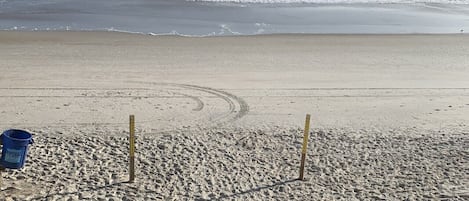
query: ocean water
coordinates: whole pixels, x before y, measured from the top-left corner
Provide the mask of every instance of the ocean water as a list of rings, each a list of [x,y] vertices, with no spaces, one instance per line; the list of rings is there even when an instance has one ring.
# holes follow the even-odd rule
[[[328,33],[343,34],[364,33],[391,34],[414,33],[460,33],[469,32],[469,0],[131,0],[0,0],[0,29],[5,30],[83,30],[118,31],[158,35],[212,36],[223,35],[242,35],[296,33],[314,33],[319,34]]]
[[[214,2],[224,2],[247,3],[307,3],[326,4],[330,4],[345,3],[349,4],[366,3],[378,3],[382,4],[399,3],[401,4],[406,3],[428,3],[451,4],[469,4],[469,1],[465,0],[191,0],[191,1]]]

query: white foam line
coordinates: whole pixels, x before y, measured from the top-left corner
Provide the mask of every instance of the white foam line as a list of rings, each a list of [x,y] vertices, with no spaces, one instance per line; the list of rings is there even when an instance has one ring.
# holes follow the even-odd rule
[[[23,26],[17,27],[13,27],[4,29],[0,29],[4,31],[72,31],[70,32],[79,31],[84,31],[89,32],[98,31],[112,32],[121,33],[136,34],[154,36],[170,36],[193,37],[198,38],[209,37],[213,37],[238,36],[246,36],[265,35],[288,34],[317,34],[321,35],[328,34],[379,34],[390,34],[388,33],[370,33],[366,32],[360,33],[333,33],[335,32],[327,33],[317,33],[299,32],[277,33],[265,33],[265,29],[260,27],[266,27],[268,26],[259,26],[259,29],[251,33],[244,33],[233,31],[226,25],[222,24],[219,32],[213,32],[206,34],[200,35],[196,35],[182,34],[174,30],[170,32],[161,33],[147,32],[149,33],[122,30],[113,28],[95,29],[88,29],[84,28],[78,29],[74,29],[69,26],[62,26],[58,28],[28,28]],[[405,32],[401,33],[390,33],[395,35],[418,34],[423,34],[428,35],[437,34],[460,34],[469,35],[469,33],[464,32],[462,28],[459,32],[445,32],[437,33],[417,32],[413,32],[409,33]]]

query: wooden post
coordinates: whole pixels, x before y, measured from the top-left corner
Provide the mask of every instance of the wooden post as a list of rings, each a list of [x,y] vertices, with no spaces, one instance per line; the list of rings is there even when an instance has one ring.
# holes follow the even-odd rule
[[[129,128],[130,132],[129,145],[130,143],[129,150],[129,159],[130,163],[129,170],[129,183],[133,183],[135,178],[135,155],[135,120],[134,115],[130,115],[130,123]]]
[[[300,171],[299,180],[304,180],[304,170],[306,155],[307,146],[309,133],[310,123],[310,114],[307,114],[306,116],[304,134],[303,143],[301,157],[301,162]]]
[[[3,176],[2,174],[5,170],[5,168],[1,166],[0,167],[0,191],[2,190],[3,184]],[[0,135],[0,145],[3,145],[2,138]]]
[[[3,179],[2,172],[4,171],[3,168],[0,167],[0,192],[2,190],[3,184]]]
[[[1,166],[0,167],[0,192],[2,190],[3,186],[3,174],[2,176],[3,172],[7,169]]]

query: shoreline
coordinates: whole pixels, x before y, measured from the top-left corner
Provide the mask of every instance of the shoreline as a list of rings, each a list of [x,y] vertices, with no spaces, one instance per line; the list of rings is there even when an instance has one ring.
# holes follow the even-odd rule
[[[124,31],[118,31],[96,30],[0,30],[0,32],[13,33],[102,33],[119,34],[140,35],[144,36],[167,37],[197,38],[233,38],[240,37],[238,38],[249,37],[261,37],[284,36],[306,37],[311,36],[469,36],[469,32],[463,33],[283,33],[251,34],[247,34],[219,35],[191,35],[179,34],[163,33],[159,34],[138,32]]]
[[[144,34],[168,35],[175,34],[194,36],[227,35],[242,33],[248,35],[267,33],[398,33],[410,34],[415,33],[459,33],[463,29],[468,29],[467,17],[469,13],[469,5],[443,4],[390,4],[310,5],[271,5],[251,4],[244,6],[232,6],[228,4],[210,3],[198,3],[183,1],[169,1],[150,2],[140,1],[128,4],[116,3],[107,4],[103,1],[90,2],[89,6],[74,4],[75,10],[67,9],[72,5],[62,2],[48,2],[44,0],[39,0],[37,4],[29,5],[22,7],[13,2],[7,1],[6,7],[12,8],[0,8],[0,29],[54,30],[98,30],[136,32]],[[236,13],[237,19],[231,19]],[[55,9],[47,9],[48,5]],[[208,8],[212,12],[205,12]]]

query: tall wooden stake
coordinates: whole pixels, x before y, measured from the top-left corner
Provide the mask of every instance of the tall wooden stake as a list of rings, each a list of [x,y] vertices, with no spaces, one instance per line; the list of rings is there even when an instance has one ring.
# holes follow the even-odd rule
[[[4,169],[0,167],[0,192],[2,190],[3,184],[3,178],[2,173],[4,170]]]
[[[301,157],[301,162],[300,171],[299,180],[304,180],[304,170],[306,155],[308,139],[309,135],[310,123],[310,114],[307,114],[306,117],[304,133],[303,143]]]
[[[130,143],[129,150],[130,154],[129,155],[130,165],[129,170],[129,182],[132,183],[134,182],[135,176],[135,153],[135,120],[134,115],[130,115],[130,123],[129,128],[130,132],[129,145]]]
[[[0,167],[0,192],[2,190],[3,186],[3,174],[2,176],[3,172],[5,172],[6,168],[5,168],[1,166]]]

